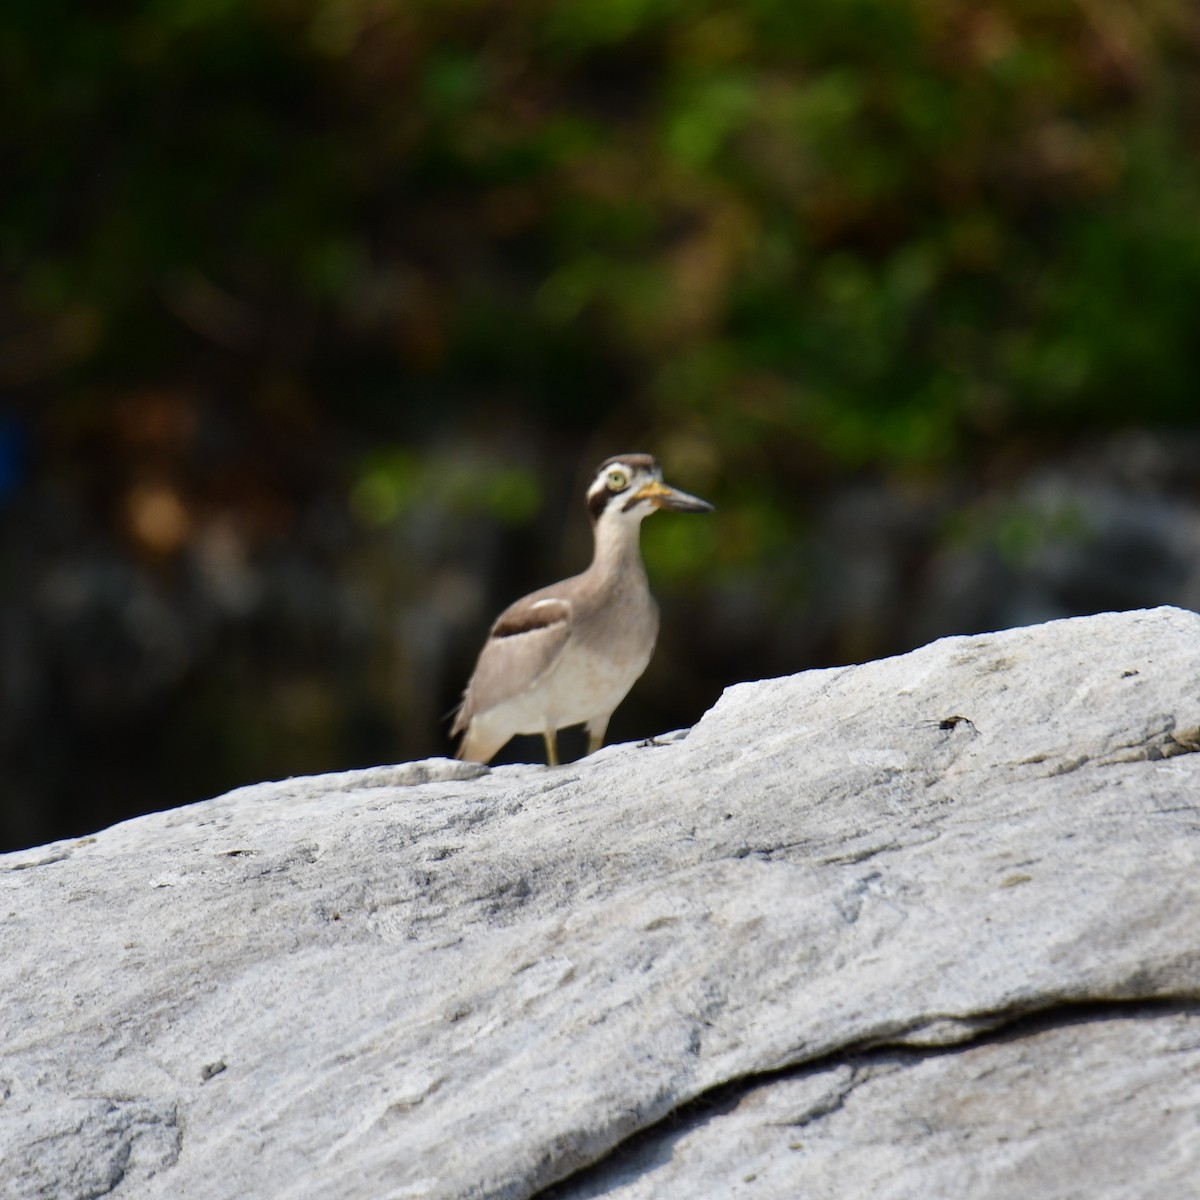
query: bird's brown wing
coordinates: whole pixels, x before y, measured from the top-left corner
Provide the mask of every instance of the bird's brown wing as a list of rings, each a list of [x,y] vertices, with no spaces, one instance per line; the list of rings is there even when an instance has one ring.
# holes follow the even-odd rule
[[[474,715],[487,711],[503,700],[534,685],[558,658],[570,636],[571,602],[543,592],[534,593],[514,603],[499,616],[493,625],[468,685],[451,731],[452,736],[466,729]]]

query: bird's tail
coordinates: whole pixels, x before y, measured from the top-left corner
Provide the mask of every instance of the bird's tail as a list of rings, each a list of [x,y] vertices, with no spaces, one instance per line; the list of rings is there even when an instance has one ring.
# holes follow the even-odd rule
[[[509,738],[497,736],[480,728],[478,722],[472,721],[467,725],[456,753],[456,757],[461,760],[488,763],[502,747]]]

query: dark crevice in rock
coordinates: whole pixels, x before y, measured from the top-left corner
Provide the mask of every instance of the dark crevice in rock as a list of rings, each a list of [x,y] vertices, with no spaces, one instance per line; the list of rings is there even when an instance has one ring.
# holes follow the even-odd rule
[[[841,1110],[858,1085],[871,1077],[871,1068],[892,1066],[899,1069],[931,1058],[957,1054],[982,1046],[1011,1042],[1069,1025],[1116,1020],[1137,1020],[1200,1013],[1200,998],[1170,999],[1105,999],[1061,1002],[1033,1010],[1007,1011],[956,1018],[931,1016],[910,1027],[798,1063],[729,1080],[684,1103],[654,1123],[639,1129],[611,1148],[604,1157],[531,1194],[529,1200],[579,1200],[601,1196],[617,1183],[603,1177],[627,1164],[626,1181],[670,1157],[653,1153],[656,1143],[670,1143],[708,1121],[731,1112],[746,1096],[763,1087],[841,1067],[847,1071],[817,1102],[793,1121],[800,1128]],[[973,1027],[982,1031],[976,1036],[924,1045],[907,1039],[923,1029],[952,1023],[965,1031]]]
[[[1163,728],[1151,736],[1140,740],[1116,747],[1100,761],[1100,765],[1112,765],[1128,762],[1156,762],[1186,754],[1200,752],[1200,729],[1195,728],[1178,730],[1174,716],[1163,719]]]
[[[1200,728],[1183,731],[1174,730],[1166,737],[1162,746],[1162,757],[1166,758],[1191,753],[1200,753]]]
[[[873,1062],[891,1061],[910,1062],[942,1055],[952,1055],[985,1045],[998,1045],[1034,1036],[1053,1029],[1074,1025],[1113,1020],[1132,1020],[1200,1012],[1200,997],[1119,998],[1111,997],[1083,1000],[1062,1000],[1042,1007],[977,1014],[969,1017],[940,1017],[933,1014],[895,1037],[874,1038],[867,1043],[829,1056],[829,1061],[869,1059]],[[962,1030],[977,1028],[980,1034],[951,1041],[925,1042],[922,1031],[944,1024],[956,1024]],[[780,1074],[794,1074],[812,1069],[810,1063],[798,1068],[786,1069]]]
[[[1200,729],[1194,728],[1179,730],[1173,717],[1165,717],[1161,728],[1151,735],[1110,747],[1102,757],[1093,757],[1085,754],[1061,759],[1053,764],[1041,777],[1052,778],[1070,774],[1087,766],[1103,767],[1144,762],[1158,762],[1178,756],[1200,752]],[[1018,761],[1016,766],[1036,766],[1048,762],[1053,756],[1047,753],[1040,753]]]
[[[837,854],[815,860],[817,866],[852,866],[862,864],[882,853],[893,852],[899,848],[899,843],[894,840],[861,848],[847,853]]]

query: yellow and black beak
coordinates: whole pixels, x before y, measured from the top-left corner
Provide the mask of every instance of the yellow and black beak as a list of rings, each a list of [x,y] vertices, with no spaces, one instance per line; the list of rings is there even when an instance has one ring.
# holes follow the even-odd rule
[[[656,507],[681,512],[713,512],[713,506],[704,500],[669,486],[657,480],[651,480],[636,491],[624,505],[626,511],[639,501],[646,500]]]

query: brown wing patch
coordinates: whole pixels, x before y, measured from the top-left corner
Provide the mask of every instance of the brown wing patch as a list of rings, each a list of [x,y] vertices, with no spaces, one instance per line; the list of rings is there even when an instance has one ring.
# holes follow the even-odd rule
[[[467,728],[475,714],[486,712],[505,699],[532,686],[553,663],[567,642],[570,632],[571,605],[568,601],[535,593],[518,601],[498,617],[483,648],[451,730],[452,736]]]
[[[497,619],[490,633],[490,637],[496,639],[505,638],[548,628],[569,620],[571,610],[568,602],[553,598],[525,602],[519,602],[508,609]]]

